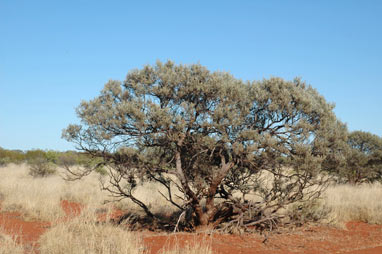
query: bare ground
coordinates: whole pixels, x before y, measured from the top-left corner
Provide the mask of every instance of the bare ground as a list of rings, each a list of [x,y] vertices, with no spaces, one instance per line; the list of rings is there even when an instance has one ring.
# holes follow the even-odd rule
[[[375,225],[359,222],[348,222],[344,228],[337,228],[329,226],[307,226],[286,230],[281,233],[274,233],[268,236],[267,240],[264,243],[264,236],[259,234],[251,234],[235,235],[212,233],[180,233],[174,234],[147,232],[136,232],[142,237],[147,253],[154,254],[161,253],[173,246],[183,246],[194,243],[202,243],[210,246],[213,253],[230,254],[235,253],[250,254],[295,254],[299,253],[310,254],[330,254],[334,253],[343,254],[378,254],[382,253],[382,225]],[[24,221],[20,213],[0,211],[0,226],[4,232],[16,238],[17,242],[23,245],[26,253],[38,253],[38,246],[37,242],[40,236],[51,227],[51,222],[33,221]],[[61,206],[66,215],[62,220],[68,219],[79,214],[81,210],[81,205],[73,202],[62,201]],[[100,221],[106,218],[104,214],[99,214]],[[121,211],[116,211],[115,216],[121,216]]]

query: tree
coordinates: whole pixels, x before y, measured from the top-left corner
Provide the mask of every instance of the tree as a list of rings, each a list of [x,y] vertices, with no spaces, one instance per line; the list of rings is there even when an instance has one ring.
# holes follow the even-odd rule
[[[149,217],[156,218],[147,205],[134,196],[134,191],[139,181],[156,181],[164,185],[168,191],[166,199],[181,211],[191,211],[190,226],[216,226],[220,224],[245,226],[268,225],[279,218],[278,211],[289,204],[318,197],[328,178],[324,174],[326,160],[333,154],[339,152],[343,144],[346,127],[337,120],[332,110],[334,106],[330,104],[310,86],[298,79],[291,81],[275,78],[261,81],[243,82],[224,72],[211,72],[199,64],[189,65],[176,65],[170,61],[130,71],[123,83],[111,80],[107,83],[99,96],[89,101],[83,101],[77,109],[77,113],[83,125],[69,125],[62,133],[66,140],[76,143],[79,149],[97,157],[102,157],[109,170],[110,184],[104,187],[117,197],[130,199],[141,207]],[[176,203],[172,194],[173,187],[178,188],[184,195],[183,203]],[[247,198],[248,194],[259,196],[255,199]]]
[[[346,158],[346,167],[340,173],[343,179],[347,182],[354,184],[365,182],[382,181],[382,138],[374,134],[368,132],[360,131],[354,131],[349,134],[348,143],[349,147]]]

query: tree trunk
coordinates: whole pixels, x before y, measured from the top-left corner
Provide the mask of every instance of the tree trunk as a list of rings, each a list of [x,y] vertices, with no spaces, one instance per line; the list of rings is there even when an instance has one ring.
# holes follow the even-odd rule
[[[214,202],[214,199],[217,192],[218,187],[231,168],[232,168],[233,164],[232,162],[226,164],[224,159],[222,159],[222,166],[220,170],[216,176],[212,181],[209,187],[208,192],[206,198],[206,203],[204,209],[202,207],[199,203],[197,208],[196,206],[195,209],[195,214],[196,212],[198,222],[201,227],[205,227],[213,223],[214,222],[213,220],[217,212],[217,209]]]

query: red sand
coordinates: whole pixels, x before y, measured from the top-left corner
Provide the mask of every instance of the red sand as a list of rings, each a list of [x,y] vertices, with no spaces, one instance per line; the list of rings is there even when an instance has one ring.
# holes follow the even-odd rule
[[[65,213],[67,217],[70,217],[75,216],[80,214],[83,207],[84,206],[80,204],[75,202],[71,202],[66,200],[62,200],[64,201],[61,201],[61,206]]]
[[[211,245],[213,253],[226,254],[238,253],[245,254],[295,254],[299,253],[310,254],[331,254],[335,253],[364,254],[382,254],[382,225],[370,225],[365,223],[355,222],[351,222],[347,224],[347,229],[337,229],[330,227],[323,226],[319,227],[305,227],[297,229],[292,232],[285,232],[281,234],[276,234],[270,235],[266,243],[262,243],[265,237],[257,234],[237,235],[229,235],[213,234],[209,236],[201,234],[179,234],[167,236],[163,235],[144,236],[145,245],[149,247],[151,254],[155,254],[161,249],[165,248],[172,245],[176,242],[181,246],[187,243],[203,242]]]
[[[150,254],[156,254],[165,248],[170,248],[176,244],[182,246],[186,244],[201,243],[209,244],[212,247],[213,253],[226,254],[240,253],[245,254],[332,254],[336,253],[341,254],[382,254],[382,225],[371,225],[360,222],[350,222],[346,224],[346,229],[338,229],[326,226],[307,226],[279,234],[275,233],[269,236],[267,241],[263,243],[264,237],[258,234],[235,235],[219,234],[213,234],[209,235],[198,233],[193,234],[189,233],[165,234],[146,232],[139,233],[143,236],[144,243],[148,249]],[[39,247],[35,244],[39,238],[51,225],[49,222],[29,221],[22,220],[19,213],[0,211],[0,226],[4,229],[5,233],[17,237],[19,243],[23,244],[26,248],[26,253],[32,253],[31,249]],[[82,205],[72,202],[62,201],[61,205],[67,216],[70,217],[78,215],[81,211]],[[120,216],[122,212],[117,210],[112,217]],[[99,217],[101,221],[106,220],[106,216],[102,214]]]
[[[21,214],[14,212],[0,212],[0,228],[2,228],[4,233],[16,237],[17,243],[22,243],[25,247],[26,253],[33,253],[32,250],[38,248],[37,241],[42,234],[49,228],[51,224],[47,222],[25,221],[21,219]]]

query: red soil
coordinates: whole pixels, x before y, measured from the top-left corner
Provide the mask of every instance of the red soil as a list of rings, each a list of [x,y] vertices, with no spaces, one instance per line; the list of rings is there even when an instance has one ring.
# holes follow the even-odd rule
[[[335,253],[348,254],[382,254],[382,225],[371,225],[359,222],[350,222],[346,224],[347,229],[338,229],[331,227],[324,226],[316,227],[305,227],[297,229],[291,232],[284,232],[280,234],[273,234],[269,236],[267,241],[263,243],[265,238],[258,234],[234,235],[210,234],[212,235],[198,234],[153,235],[144,237],[144,244],[149,247],[151,254],[155,254],[159,251],[167,248],[176,244],[181,246],[187,243],[203,243],[208,244],[212,247],[213,253],[226,254],[238,253],[245,254],[295,254],[299,253],[310,254],[331,254]]]
[[[71,202],[66,200],[62,200],[64,201],[61,201],[61,206],[67,217],[70,217],[75,216],[80,214],[82,209],[83,209],[83,205],[80,204],[75,202]]]
[[[99,222],[106,222],[107,220],[112,221],[117,220],[125,214],[126,213],[122,210],[114,208],[114,210],[110,213],[106,214],[108,213],[105,212],[97,214],[97,218]]]
[[[213,253],[226,254],[240,253],[245,254],[331,254],[335,253],[342,254],[382,254],[382,225],[371,225],[360,222],[350,222],[346,224],[346,229],[338,229],[326,226],[307,226],[279,234],[271,234],[263,244],[265,237],[258,234],[235,235],[219,234],[187,233],[167,234],[163,234],[148,232],[141,233],[145,245],[149,251],[149,254],[156,254],[165,249],[170,249],[175,245],[183,246],[187,244],[201,243],[211,246]],[[26,253],[33,253],[32,249],[39,248],[36,243],[40,236],[50,227],[51,223],[34,221],[34,222],[22,220],[20,213],[0,212],[0,228],[3,228],[4,232],[15,237],[18,241],[26,247]],[[75,202],[62,201],[61,205],[67,216],[69,218],[79,214],[83,206]],[[122,215],[122,211],[117,210],[112,214],[111,218],[116,218]],[[106,220],[106,214],[98,214],[100,221]]]
[[[18,243],[22,243],[25,247],[26,251],[33,252],[32,250],[38,248],[37,241],[42,234],[52,225],[48,222],[24,221],[21,217],[21,213],[11,212],[0,212],[0,227],[4,233],[10,235],[14,237]]]

